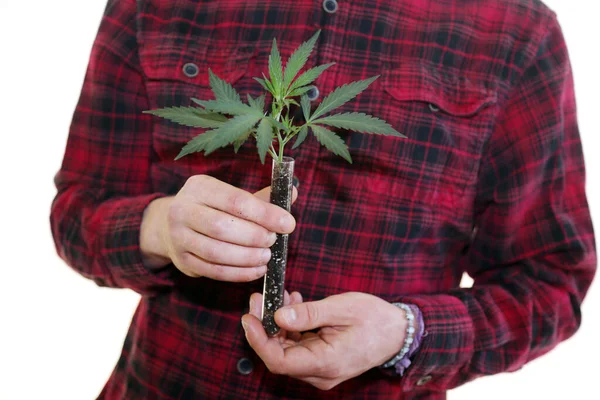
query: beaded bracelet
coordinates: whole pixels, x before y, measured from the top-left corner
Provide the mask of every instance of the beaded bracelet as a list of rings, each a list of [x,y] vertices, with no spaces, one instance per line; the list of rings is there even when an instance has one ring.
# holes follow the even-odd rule
[[[385,369],[393,366],[407,354],[414,339],[415,332],[414,321],[414,316],[413,312],[409,306],[403,303],[391,303],[405,311],[408,324],[407,331],[407,335],[404,341],[403,347],[397,355],[386,363],[382,365]]]

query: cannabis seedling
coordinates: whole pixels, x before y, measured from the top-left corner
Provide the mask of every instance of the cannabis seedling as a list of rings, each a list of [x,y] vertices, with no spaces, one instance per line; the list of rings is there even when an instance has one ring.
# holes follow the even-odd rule
[[[346,144],[330,127],[365,133],[405,137],[385,121],[363,113],[346,113],[325,115],[349,101],[365,90],[378,76],[344,85],[334,90],[311,112],[311,104],[306,93],[313,87],[312,83],[334,63],[321,65],[307,70],[298,76],[311,54],[321,31],[295,49],[284,67],[274,38],[269,59],[269,77],[255,78],[272,98],[269,112],[265,111],[265,93],[255,99],[248,94],[246,104],[241,100],[240,96],[232,86],[209,70],[209,83],[215,98],[211,100],[191,99],[197,106],[184,107],[180,106],[144,111],[185,126],[208,129],[188,142],[179,153],[175,160],[191,153],[202,152],[207,155],[222,147],[233,145],[235,152],[251,137],[256,140],[260,160],[264,165],[267,153],[273,158],[271,202],[290,211],[292,191],[293,160],[284,156],[284,148],[294,138],[293,149],[303,144],[310,130],[323,147],[353,163]],[[275,334],[279,330],[274,321],[273,315],[283,304],[283,284],[287,259],[287,249],[288,235],[278,235],[277,240],[271,249],[272,258],[268,265],[263,294],[263,324],[268,334]],[[296,124],[289,112],[292,106],[301,107],[304,118],[303,124]]]

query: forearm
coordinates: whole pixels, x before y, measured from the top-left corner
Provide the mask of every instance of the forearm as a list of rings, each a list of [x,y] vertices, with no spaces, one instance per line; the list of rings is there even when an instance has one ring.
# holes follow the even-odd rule
[[[153,194],[125,197],[103,198],[101,191],[74,185],[59,192],[53,203],[50,216],[52,231],[58,253],[73,269],[102,286],[132,289],[141,294],[152,294],[159,290],[172,286],[171,270],[153,271],[144,264],[140,244],[140,229],[145,209],[150,202],[162,196],[162,194]]]

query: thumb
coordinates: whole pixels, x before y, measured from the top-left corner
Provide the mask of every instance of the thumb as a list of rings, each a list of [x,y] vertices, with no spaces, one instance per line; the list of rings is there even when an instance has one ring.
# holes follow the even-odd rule
[[[341,326],[350,324],[351,317],[349,308],[345,306],[338,301],[334,300],[333,297],[318,301],[296,304],[284,307],[278,310],[275,314],[275,321],[282,329],[299,332],[316,329],[327,326]]]

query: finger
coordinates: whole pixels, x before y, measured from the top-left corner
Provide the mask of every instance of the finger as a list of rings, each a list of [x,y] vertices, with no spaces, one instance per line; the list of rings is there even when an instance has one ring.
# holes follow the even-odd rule
[[[177,216],[184,225],[197,232],[217,240],[248,247],[258,247],[262,248],[271,247],[275,242],[276,238],[276,234],[257,224],[212,208],[207,206],[194,203],[189,203],[180,206],[184,208]]]
[[[343,296],[332,296],[323,300],[312,302],[307,302],[281,308],[275,314],[275,320],[278,326],[289,331],[305,331],[327,326],[349,325],[353,320],[352,309],[351,305],[344,301]]]
[[[191,253],[184,253],[179,256],[178,268],[187,275],[195,277],[205,277],[214,280],[232,282],[249,282],[261,278],[266,272],[266,266],[244,268],[213,264],[199,258]]]
[[[247,340],[250,345],[272,373],[293,376],[306,376],[313,373],[320,363],[315,354],[307,348],[302,346],[295,346],[284,348],[282,344],[277,338],[269,338],[264,330],[261,323],[256,317],[249,315],[245,315],[242,319],[242,323],[244,328]]]
[[[250,298],[250,300],[249,313],[254,316],[260,320],[261,318],[262,310],[262,306],[263,296],[259,293],[253,293]]]
[[[302,297],[300,293],[298,292],[293,292],[290,296],[290,301],[289,305],[292,305],[302,303]],[[302,337],[302,333],[300,332],[288,331],[287,334],[287,338],[295,342],[298,342]]]
[[[216,240],[188,229],[182,236],[182,241],[181,245],[185,251],[192,253],[209,263],[231,266],[244,267],[255,267],[265,265],[268,263],[271,257],[271,250],[268,248],[254,248],[241,246]]]
[[[259,224],[271,232],[286,233],[291,233],[295,227],[295,220],[288,212],[277,206],[261,200],[255,196],[248,192],[211,177],[205,176],[199,176],[194,180],[199,183],[191,183],[195,188],[190,190],[192,197],[198,202],[232,215]]]
[[[291,304],[290,299],[290,295],[288,291],[286,290],[284,290],[284,301],[283,305],[286,306]]]
[[[253,194],[260,199],[265,202],[270,203],[270,199],[271,187],[269,186]],[[293,187],[292,198],[292,205],[297,200],[298,194],[298,189],[295,187]]]

